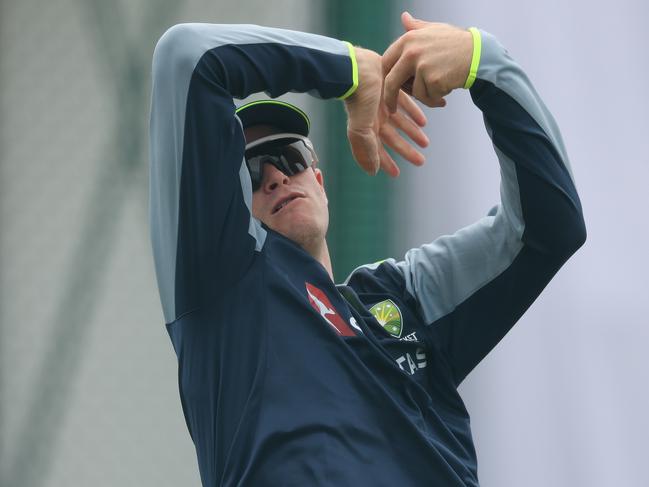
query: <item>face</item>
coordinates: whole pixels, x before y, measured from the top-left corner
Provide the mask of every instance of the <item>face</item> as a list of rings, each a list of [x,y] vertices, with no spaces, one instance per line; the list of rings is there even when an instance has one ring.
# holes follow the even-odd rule
[[[315,167],[289,177],[271,164],[265,164],[263,172],[263,176],[260,187],[257,191],[253,192],[252,203],[253,215],[272,229],[283,235],[308,250],[316,248],[324,242],[329,220],[327,199],[323,184],[323,177],[321,171]],[[246,129],[245,134],[247,143],[282,131],[269,126],[256,126]]]

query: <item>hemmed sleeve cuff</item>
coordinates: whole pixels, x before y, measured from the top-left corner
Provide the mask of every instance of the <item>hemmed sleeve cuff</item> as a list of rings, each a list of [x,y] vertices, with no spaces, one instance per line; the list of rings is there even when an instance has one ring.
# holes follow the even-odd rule
[[[352,65],[352,79],[353,85],[341,96],[337,99],[343,100],[347,98],[353,94],[356,90],[358,86],[358,67],[354,47],[350,42],[344,41],[348,48],[350,58]]]
[[[481,54],[481,35],[479,30],[473,26],[468,29],[471,32],[473,40],[473,51],[471,63],[469,73],[466,81],[464,85],[464,89],[470,89],[472,86],[476,78],[480,62]]]

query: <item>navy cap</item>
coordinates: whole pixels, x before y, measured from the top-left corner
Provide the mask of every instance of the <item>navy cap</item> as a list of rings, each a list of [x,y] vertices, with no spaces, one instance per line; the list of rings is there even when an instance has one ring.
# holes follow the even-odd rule
[[[244,129],[251,126],[258,125],[271,125],[289,133],[293,133],[305,136],[308,136],[310,125],[310,121],[306,113],[299,108],[291,104],[282,101],[274,100],[259,100],[248,103],[237,108],[235,112],[241,121]]]

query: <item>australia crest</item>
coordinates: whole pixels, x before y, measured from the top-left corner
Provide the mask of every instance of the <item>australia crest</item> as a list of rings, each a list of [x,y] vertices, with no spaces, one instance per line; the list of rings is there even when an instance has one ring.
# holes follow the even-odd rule
[[[401,311],[395,303],[392,300],[388,299],[373,305],[369,310],[381,326],[391,335],[397,338],[400,338],[403,330],[402,317]]]

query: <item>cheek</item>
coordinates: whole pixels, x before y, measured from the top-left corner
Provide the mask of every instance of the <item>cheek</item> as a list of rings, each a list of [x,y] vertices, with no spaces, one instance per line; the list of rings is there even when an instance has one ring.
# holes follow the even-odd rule
[[[260,217],[262,213],[263,203],[262,199],[258,193],[253,193],[252,200],[252,213],[255,218],[260,219]]]

